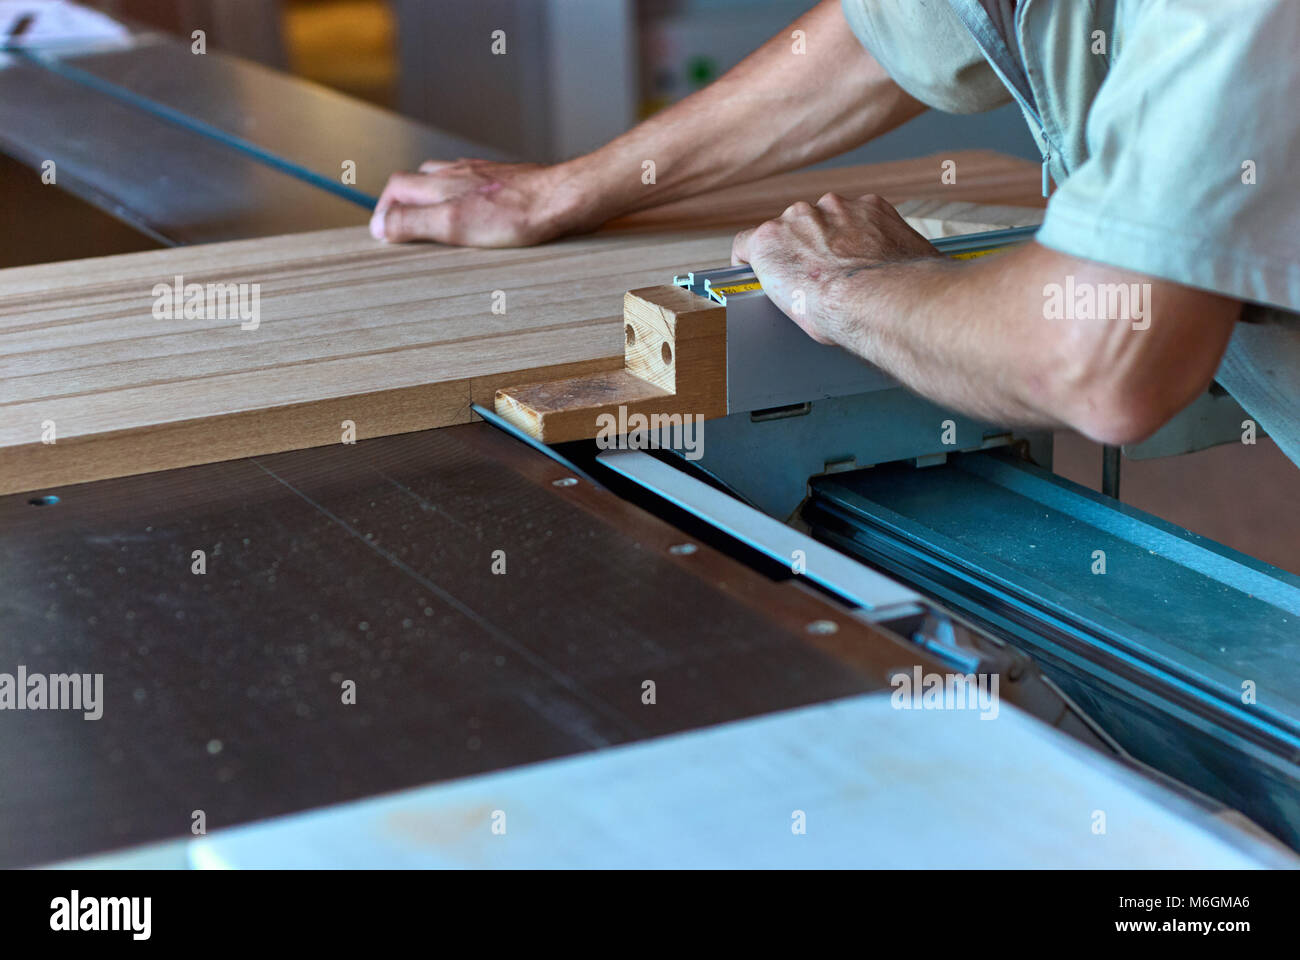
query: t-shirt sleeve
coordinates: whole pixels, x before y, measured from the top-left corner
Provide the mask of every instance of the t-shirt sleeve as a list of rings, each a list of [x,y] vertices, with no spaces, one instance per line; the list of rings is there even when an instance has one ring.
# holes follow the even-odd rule
[[[1300,189],[1296,172],[1300,154],[1300,57],[1300,3],[1293,0],[1132,0],[1122,6],[1111,68],[1091,107],[1086,124],[1087,160],[1062,183],[1051,200],[1038,241],[1062,252],[1246,300],[1300,310]]]
[[[932,108],[962,115],[992,109],[1011,101],[1011,95],[983,55],[971,35],[944,0],[840,0],[852,32],[904,91]]]

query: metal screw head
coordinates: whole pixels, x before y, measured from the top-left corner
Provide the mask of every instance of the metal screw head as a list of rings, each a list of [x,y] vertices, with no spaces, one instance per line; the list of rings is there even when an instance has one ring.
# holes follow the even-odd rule
[[[576,478],[570,477],[565,477],[560,479],[553,481],[553,485],[557,487],[569,487],[577,485],[578,481]]]
[[[683,543],[670,546],[669,551],[672,554],[682,556],[694,554],[698,548],[694,543]]]
[[[805,628],[809,634],[818,635],[830,635],[838,632],[839,627],[837,623],[833,621],[824,619],[813,621],[807,624]]]

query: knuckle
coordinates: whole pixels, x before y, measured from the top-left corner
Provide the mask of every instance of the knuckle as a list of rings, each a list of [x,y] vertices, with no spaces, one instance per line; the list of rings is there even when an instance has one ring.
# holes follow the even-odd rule
[[[439,233],[450,242],[458,242],[459,238],[463,237],[469,224],[469,219],[462,203],[452,201],[441,204],[438,212],[442,215],[438,219]]]
[[[834,192],[827,192],[818,201],[818,206],[835,207],[842,207],[845,203],[845,198]]]
[[[384,216],[384,226],[385,236],[390,239],[401,239],[407,235],[407,226],[406,207],[398,205],[393,205],[386,210]]]
[[[390,177],[386,190],[395,197],[407,202],[426,193],[429,188],[429,180],[428,175],[417,172],[397,172]]]

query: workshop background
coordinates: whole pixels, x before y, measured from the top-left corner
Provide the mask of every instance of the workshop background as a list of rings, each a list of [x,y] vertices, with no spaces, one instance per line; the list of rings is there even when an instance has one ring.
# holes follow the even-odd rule
[[[209,46],[292,73],[507,154],[534,159],[556,159],[593,148],[653,112],[707,84],[812,4],[807,0],[247,0],[91,0],[90,6],[184,36],[197,24],[205,24]],[[1252,446],[1228,444],[1177,458],[1123,462],[1123,501],[1295,573],[1300,573],[1300,481],[1295,468],[1269,439]],[[29,203],[6,204],[0,222],[0,267],[152,248],[157,243],[63,191],[40,191],[40,221],[15,221],[12,211],[32,209]],[[1017,108],[1009,106],[987,114],[961,117],[931,113],[832,164],[882,161],[970,148],[992,149],[1037,161],[1038,155]],[[1057,433],[1055,472],[1098,490],[1101,485],[1101,447],[1075,434]],[[37,175],[0,155],[0,175],[11,197],[41,190]],[[489,58],[462,38],[505,29],[513,56]]]

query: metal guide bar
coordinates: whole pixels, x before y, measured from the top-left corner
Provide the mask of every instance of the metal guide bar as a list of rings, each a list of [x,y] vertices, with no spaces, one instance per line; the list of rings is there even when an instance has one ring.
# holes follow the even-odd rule
[[[576,475],[596,486],[602,485],[570,460],[557,451],[554,447],[546,444],[525,433],[516,426],[480,404],[471,404],[471,410],[485,421],[566,468]]]
[[[1085,493],[1032,466],[992,454],[970,454],[933,470],[868,471],[817,480],[805,516],[818,536],[895,571],[898,561],[936,581],[950,577],[950,587],[940,594],[946,603],[977,612],[982,605],[1036,626],[1039,633],[1065,646],[1086,649],[1149,677],[1159,677],[1191,699],[1230,717],[1229,723],[1295,760],[1300,754],[1300,706],[1289,683],[1298,667],[1287,646],[1296,637],[1295,610],[1300,601],[1300,580],[1130,509],[1115,510],[1097,494]],[[1096,544],[1103,544],[1108,562],[1128,577],[1070,576],[1076,556],[1089,557]],[[1245,707],[1241,698],[1242,677],[1259,681],[1259,702]],[[1144,583],[1145,590],[1133,591],[1132,582]]]
[[[599,462],[783,565],[790,566],[800,557],[803,576],[859,606],[871,611],[917,604],[921,598],[915,591],[874,571],[786,525],[695,479],[641,451],[604,451],[597,458]]]
[[[864,498],[854,498],[836,484],[814,483],[815,495],[802,515],[817,538],[893,574],[986,631],[1003,638],[1033,657],[1059,686],[1140,761],[1240,811],[1300,850],[1300,734],[1293,703],[1285,704],[1288,669],[1260,662],[1286,655],[1276,636],[1257,639],[1253,628],[1263,622],[1258,610],[1242,612],[1240,634],[1230,640],[1205,626],[1199,635],[1180,629],[1173,640],[1191,644],[1187,651],[1167,651],[1168,643],[1133,622],[1132,610],[1119,619],[1094,605],[1088,595],[1063,596],[1029,574],[1000,563],[1006,538],[999,539],[998,556],[957,543]],[[960,504],[930,496],[912,502],[921,515],[966,513],[973,530],[997,529],[1015,517],[995,502],[981,503],[976,485],[966,483]],[[1230,590],[1174,589],[1167,583],[1150,606],[1161,615],[1180,604],[1223,606],[1227,619],[1233,606]],[[1036,544],[1096,542],[1096,534],[1080,533],[1079,524],[1057,519],[1054,535],[1043,530],[1041,510],[1025,510],[1023,529],[1037,529]],[[1267,690],[1261,678],[1259,703],[1248,706],[1217,673],[1225,665],[1243,675],[1281,679]],[[1206,660],[1220,644],[1227,651],[1217,663]],[[1133,560],[1148,552],[1138,547],[1128,552]],[[1268,709],[1268,700],[1276,701],[1281,710]]]
[[[700,296],[712,299],[725,306],[729,297],[761,291],[761,285],[749,264],[720,269],[692,272],[674,277],[673,284],[683,287]],[[968,260],[996,253],[1022,243],[1032,238],[1040,228],[1036,225],[939,238],[930,242],[950,259]]]

